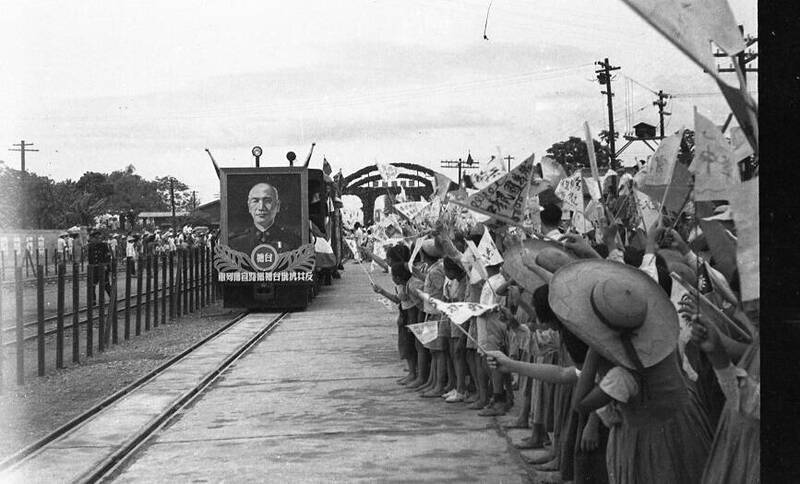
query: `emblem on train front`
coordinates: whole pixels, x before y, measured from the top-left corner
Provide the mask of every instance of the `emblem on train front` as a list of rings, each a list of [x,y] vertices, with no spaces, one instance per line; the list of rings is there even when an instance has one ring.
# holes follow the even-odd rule
[[[262,271],[268,271],[274,268],[278,260],[277,254],[278,255],[277,251],[272,245],[266,244],[261,244],[256,246],[251,253],[251,261],[254,267]]]

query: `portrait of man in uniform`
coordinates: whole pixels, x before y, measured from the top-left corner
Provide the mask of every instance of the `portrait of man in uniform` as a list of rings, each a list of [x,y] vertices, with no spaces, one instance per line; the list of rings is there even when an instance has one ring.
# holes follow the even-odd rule
[[[279,191],[275,184],[267,182],[260,182],[253,185],[248,191],[246,200],[239,200],[238,203],[246,206],[252,221],[244,230],[232,230],[229,236],[228,244],[230,248],[243,252],[249,255],[254,248],[261,244],[269,244],[279,253],[297,249],[301,244],[301,237],[296,224],[294,226],[281,224],[277,219],[282,207]],[[231,208],[236,209],[235,205]]]

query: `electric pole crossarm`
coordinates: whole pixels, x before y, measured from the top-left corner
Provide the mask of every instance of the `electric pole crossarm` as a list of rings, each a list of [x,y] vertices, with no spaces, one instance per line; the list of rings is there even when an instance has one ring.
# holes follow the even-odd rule
[[[21,171],[24,172],[26,171],[25,158],[25,152],[38,152],[38,149],[32,149],[29,147],[33,146],[33,143],[26,143],[25,140],[21,140],[21,143],[11,145],[20,148],[12,148],[8,151],[20,152],[21,156]]]

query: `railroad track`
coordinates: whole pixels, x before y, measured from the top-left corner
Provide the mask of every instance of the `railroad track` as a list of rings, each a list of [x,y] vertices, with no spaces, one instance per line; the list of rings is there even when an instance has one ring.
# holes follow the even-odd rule
[[[16,345],[16,341],[13,336],[17,329],[16,325],[2,327],[2,331],[12,335],[8,337],[3,336],[3,346],[7,347]],[[53,315],[44,318],[44,323],[50,327],[45,330],[45,336],[56,335],[58,315]],[[73,317],[76,311],[64,312],[63,318],[64,322],[64,331],[70,330],[74,326]],[[134,302],[136,295],[131,296],[132,302],[129,309],[133,311],[140,306],[144,307],[146,304],[147,291],[143,291],[141,303]],[[150,305],[159,304],[164,297],[163,292],[160,288],[157,295],[153,289],[149,293],[152,297]],[[31,320],[23,323],[23,329],[36,329],[38,324],[38,320]],[[125,297],[117,298],[117,313],[124,313],[125,309],[124,305]],[[98,321],[99,307],[96,303],[92,308],[93,312],[93,321]],[[24,337],[23,341],[27,342],[37,339],[38,335],[35,332]],[[78,320],[78,326],[84,326],[88,321],[89,318]],[[84,306],[78,310],[78,314],[86,314],[88,308]],[[106,314],[111,306],[111,303],[105,302]],[[197,287],[194,285],[186,291],[194,291]]]
[[[63,481],[92,483],[108,481],[126,464],[131,456],[138,450],[182,409],[198,397],[234,363],[271,332],[289,312],[272,315],[257,314],[248,319],[249,312],[242,312],[221,328],[130,385],[124,388],[37,442],[17,452],[0,463],[0,482],[32,482]],[[113,427],[115,408],[125,405],[126,398],[152,384],[157,386],[158,376],[166,375],[164,380],[170,381],[168,373],[170,369],[190,360],[197,350],[215,341],[223,343],[226,335],[233,339],[233,350],[209,367],[210,371],[201,369],[205,375],[183,388],[179,396],[160,408],[153,417],[142,416],[147,419],[133,431],[129,433],[120,432],[118,428],[110,429],[107,434],[97,435],[98,428],[107,428],[102,421],[104,414],[110,419],[108,427]],[[238,326],[245,334],[238,337],[238,332],[228,332]],[[74,446],[70,445],[69,438],[77,442]],[[115,437],[115,441],[109,442],[110,435]],[[187,371],[176,367],[176,372]],[[91,455],[86,454],[88,448]],[[259,320],[266,317],[266,321]]]

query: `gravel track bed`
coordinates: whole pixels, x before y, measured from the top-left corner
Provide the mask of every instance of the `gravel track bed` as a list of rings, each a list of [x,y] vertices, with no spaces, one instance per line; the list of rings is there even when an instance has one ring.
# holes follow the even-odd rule
[[[55,370],[55,338],[47,338],[47,374],[43,377],[36,377],[36,345],[25,345],[25,384],[17,387],[13,370],[15,359],[13,351],[6,353],[0,399],[0,458],[1,459],[40,439],[110,395],[123,388],[227,323],[242,310],[222,308],[221,302],[194,312],[124,341],[120,332],[120,344],[112,346],[103,353],[95,353],[92,358],[85,358],[85,334],[81,331],[81,363],[71,363],[71,341],[69,335],[65,338],[65,369]]]

